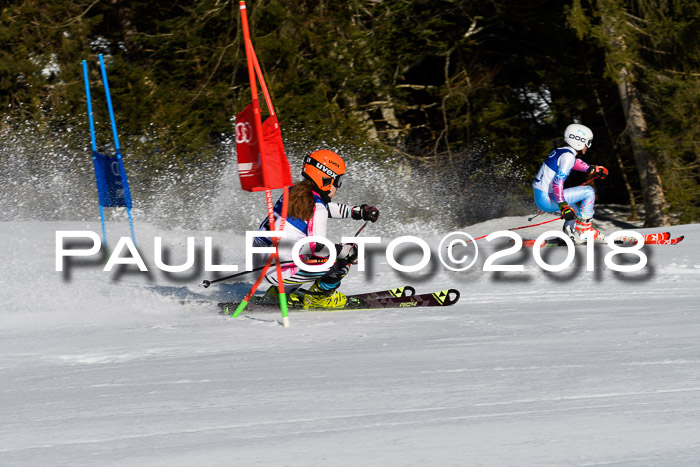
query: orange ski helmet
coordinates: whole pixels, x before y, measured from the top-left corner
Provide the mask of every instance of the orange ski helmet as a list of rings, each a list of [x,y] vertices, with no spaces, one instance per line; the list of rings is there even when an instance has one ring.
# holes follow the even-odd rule
[[[305,157],[302,172],[303,177],[313,182],[319,190],[323,192],[322,195],[328,194],[333,184],[338,188],[341,186],[341,179],[346,171],[346,165],[342,158],[334,152],[326,149],[322,149],[313,152]]]

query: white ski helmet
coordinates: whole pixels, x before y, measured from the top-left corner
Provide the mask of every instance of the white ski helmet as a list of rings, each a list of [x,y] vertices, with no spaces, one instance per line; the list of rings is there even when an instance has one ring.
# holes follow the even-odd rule
[[[584,146],[591,147],[593,138],[593,134],[589,127],[579,124],[571,124],[565,128],[564,138],[566,143],[578,151],[582,150]]]

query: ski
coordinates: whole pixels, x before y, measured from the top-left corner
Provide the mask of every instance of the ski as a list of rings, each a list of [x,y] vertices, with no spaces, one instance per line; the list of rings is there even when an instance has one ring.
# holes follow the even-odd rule
[[[387,297],[398,298],[403,297],[407,297],[415,295],[415,289],[410,286],[403,286],[392,289],[389,289],[366,293],[347,295],[348,300],[362,300],[377,299]],[[301,294],[293,294],[297,298],[292,298],[293,301],[299,298],[299,299],[303,298],[303,294],[308,292],[304,289],[300,289]],[[265,305],[259,302],[257,303]]]
[[[669,232],[659,232],[661,233],[646,234],[642,235],[645,245],[673,245],[678,243],[684,239],[684,236],[673,238],[671,238]],[[545,240],[541,245],[542,248],[552,247],[567,246],[564,240],[560,238],[551,238]],[[622,245],[627,244],[634,245],[638,242],[634,237],[628,236],[626,237],[619,237],[615,239],[615,244]],[[523,247],[533,247],[537,239],[523,239]],[[575,246],[585,246],[586,242],[579,244],[575,244]]]
[[[345,306],[341,308],[303,308],[303,296],[294,294],[293,298],[287,302],[289,311],[318,312],[369,309],[382,309],[418,307],[436,307],[449,306],[457,302],[460,295],[458,290],[449,289],[438,292],[425,294],[415,294],[415,288],[406,286],[395,289],[347,296],[347,301]],[[267,303],[262,303],[258,300],[252,300],[245,310],[250,312],[263,311],[278,311],[279,304]],[[217,304],[221,314],[232,314],[240,302],[222,302]]]
[[[655,244],[662,245],[674,245],[680,242],[684,239],[684,236],[678,236],[680,237],[671,238],[661,241]]]
[[[368,293],[354,294],[347,297],[357,299],[363,300],[370,299],[376,299],[385,297],[389,297],[396,298],[414,296],[415,294],[415,289],[410,286],[403,286],[397,288]]]
[[[643,234],[644,244],[663,244],[663,242],[669,240],[671,235],[670,232],[661,232],[659,233],[647,234]],[[627,243],[636,244],[637,240],[632,237],[616,237],[616,243]]]
[[[386,296],[389,297],[405,297],[415,295],[415,289],[410,286],[403,286],[395,288],[377,291],[352,295],[349,296],[360,299],[374,299]],[[210,305],[213,303],[220,303],[216,300],[201,298],[179,299],[179,303],[183,305]],[[295,292],[287,295],[288,303],[288,307],[302,306],[300,302],[306,290],[299,289],[300,294]],[[248,306],[253,305],[273,307],[279,307],[279,302],[276,300],[268,302],[263,302],[263,295],[253,296]],[[236,305],[241,302],[225,302]]]
[[[396,288],[352,295],[348,296],[348,300],[377,299],[383,297],[403,297],[410,296],[415,294],[415,289],[410,286],[402,286]],[[263,296],[254,296],[245,309],[255,311],[258,309],[266,309],[277,310],[280,304],[276,301],[267,302],[263,300]],[[306,290],[301,288],[298,293],[292,293],[287,295],[288,309],[303,309],[303,296]],[[235,310],[240,302],[220,302],[218,304],[221,314],[231,314],[232,312],[223,311],[226,307]]]
[[[652,234],[644,235],[644,245],[674,245],[680,242],[684,239],[684,236],[681,236],[673,238],[670,237],[670,233],[666,232],[663,234]],[[625,243],[636,244],[637,242],[635,238],[629,237],[623,237],[619,238]]]
[[[360,299],[359,303],[350,297],[344,309],[385,309],[398,308],[421,307],[443,307],[452,305],[458,301],[460,297],[459,291],[455,289],[448,289],[437,292],[399,297],[381,297]]]

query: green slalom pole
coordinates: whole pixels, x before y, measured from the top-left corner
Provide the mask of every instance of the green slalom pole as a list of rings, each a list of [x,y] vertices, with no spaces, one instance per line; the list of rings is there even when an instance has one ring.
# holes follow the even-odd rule
[[[267,260],[266,265],[262,268],[261,273],[253,286],[248,293],[241,302],[231,316],[234,318],[238,317],[245,308],[261,283],[266,274],[266,273],[270,266],[274,255],[270,255]]]
[[[279,298],[282,317],[283,319],[283,326],[285,327],[289,327],[288,308],[288,306],[286,296],[286,292],[283,292],[279,294]],[[286,326],[284,323],[287,323]]]
[[[232,314],[231,317],[234,318],[238,317],[245,308],[249,302],[244,300],[244,301],[241,302],[236,309]]]
[[[265,265],[262,269],[261,274],[249,293],[240,303],[231,315],[232,319],[238,317],[248,305],[249,301],[259,286],[262,280],[272,263],[273,255],[270,255]],[[279,295],[280,306],[283,320],[283,327],[289,327],[288,306],[286,295],[287,296],[286,292],[281,292]],[[358,231],[353,235],[356,237],[366,228],[369,222],[365,221]],[[278,273],[281,277],[281,273],[278,269]],[[280,226],[284,226],[283,222]]]

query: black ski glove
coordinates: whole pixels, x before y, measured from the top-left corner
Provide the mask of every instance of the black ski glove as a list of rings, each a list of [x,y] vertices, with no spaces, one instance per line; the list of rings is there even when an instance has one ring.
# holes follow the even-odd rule
[[[366,204],[362,204],[361,206],[357,206],[353,207],[351,213],[352,219],[357,220],[361,220],[370,221],[374,223],[378,220],[379,216],[379,210],[375,206],[371,206]]]
[[[339,243],[335,245],[336,251],[336,264],[339,262],[345,262],[345,264],[353,264],[357,261],[358,255],[358,249],[356,244],[345,244]]]
[[[567,203],[563,202],[557,204],[559,205],[561,212],[561,217],[567,221],[569,221],[573,220],[576,216],[575,212]]]
[[[588,170],[589,175],[590,174],[599,176],[601,180],[606,178],[608,175],[608,169],[603,166],[593,165],[592,164]]]

